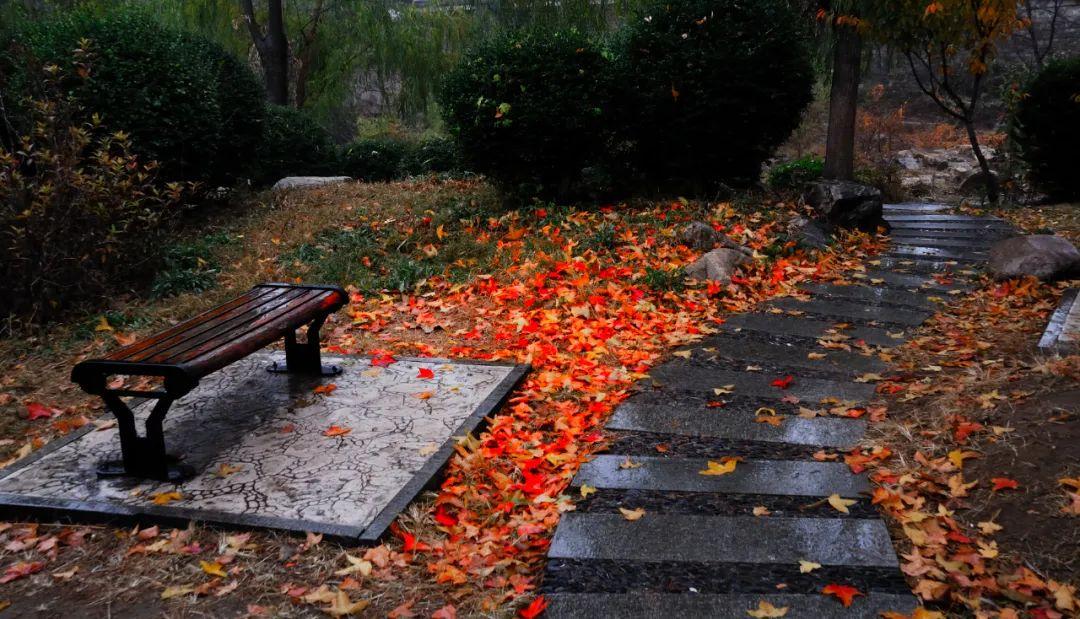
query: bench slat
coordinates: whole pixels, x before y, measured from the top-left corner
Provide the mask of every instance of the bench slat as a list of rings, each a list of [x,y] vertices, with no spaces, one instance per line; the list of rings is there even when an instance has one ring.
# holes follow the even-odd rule
[[[269,311],[272,311],[307,292],[303,290],[284,290],[283,292],[268,297],[260,303],[238,307],[207,322],[190,324],[188,329],[162,342],[157,346],[128,357],[123,361],[149,363],[161,363],[165,360],[206,341],[224,329],[239,328]]]
[[[115,361],[127,361],[141,353],[151,353],[155,350],[160,350],[162,346],[171,345],[180,339],[190,331],[194,331],[198,326],[221,317],[227,313],[232,313],[254,303],[264,302],[273,297],[284,293],[285,288],[258,287],[220,306],[216,307],[163,331],[149,338],[119,349],[107,355],[105,359]]]
[[[176,364],[183,364],[195,358],[228,345],[232,342],[252,338],[251,334],[260,327],[280,318],[286,318],[295,323],[304,321],[296,316],[312,315],[319,305],[321,298],[332,293],[326,291],[306,290],[272,307],[260,308],[252,313],[239,316],[192,339],[184,341],[183,346],[148,359],[149,363]],[[260,344],[258,348],[264,347],[278,338],[274,337]]]

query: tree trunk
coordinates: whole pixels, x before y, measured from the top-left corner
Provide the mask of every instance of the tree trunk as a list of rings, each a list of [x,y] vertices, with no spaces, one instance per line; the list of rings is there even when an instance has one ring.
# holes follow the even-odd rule
[[[265,53],[260,54],[264,72],[268,99],[272,104],[287,105],[289,101],[288,72],[288,42],[284,27],[282,0],[268,0],[268,9],[267,30],[264,41]]]
[[[835,40],[828,128],[823,176],[828,179],[851,180],[854,176],[854,145],[862,44],[861,37],[855,28],[850,26],[834,25]]]
[[[991,203],[996,204],[998,200],[998,183],[980,146],[974,125],[974,121],[970,117],[964,119],[964,123],[971,147],[978,162],[985,181],[987,200]]]

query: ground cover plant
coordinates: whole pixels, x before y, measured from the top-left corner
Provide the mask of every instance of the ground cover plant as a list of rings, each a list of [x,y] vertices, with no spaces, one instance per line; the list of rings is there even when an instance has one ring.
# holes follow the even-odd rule
[[[349,262],[371,258],[371,287],[350,286],[350,305],[326,329],[329,350],[351,353],[464,356],[532,363],[534,371],[484,431],[460,443],[439,492],[412,507],[399,520],[394,541],[357,553],[312,535],[306,542],[271,533],[233,534],[203,527],[122,532],[110,529],[14,525],[0,532],[9,543],[2,557],[11,579],[9,599],[42,604],[63,588],[62,604],[111,604],[114,612],[140,603],[163,609],[246,609],[254,615],[301,613],[316,607],[340,613],[347,603],[398,614],[502,613],[529,604],[548,541],[560,513],[571,505],[565,489],[584,457],[602,447],[600,425],[639,378],[674,346],[710,332],[725,312],[743,310],[764,297],[787,293],[798,281],[835,274],[878,246],[869,237],[851,236],[837,252],[808,253],[780,236],[789,206],[754,212],[727,204],[681,201],[609,205],[589,212],[555,206],[523,211],[499,209],[491,189],[476,181],[423,181],[382,185],[354,184],[285,195],[255,210],[243,226],[221,232],[236,240],[220,246],[218,287],[203,295],[186,294],[129,309],[142,320],[104,316],[95,323],[90,341],[69,332],[69,345],[4,357],[14,361],[3,382],[5,414],[8,458],[27,454],[59,434],[87,423],[109,423],[93,403],[48,370],[154,329],[169,317],[187,315],[264,279],[289,279],[306,273],[305,252],[341,253]],[[674,273],[696,255],[673,238],[685,221],[702,218],[760,254],[727,285],[677,282]],[[387,276],[393,251],[441,257],[422,278],[396,288]],[[122,574],[135,586],[117,589],[104,584]],[[466,240],[484,250],[475,254],[452,249]],[[362,240],[342,240],[340,234],[363,229]]]

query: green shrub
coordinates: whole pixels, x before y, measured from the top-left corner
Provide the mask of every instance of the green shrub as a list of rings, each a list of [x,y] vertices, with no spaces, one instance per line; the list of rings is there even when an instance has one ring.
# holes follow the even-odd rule
[[[759,178],[761,165],[798,125],[803,111],[812,98],[813,72],[803,27],[786,0],[686,0],[679,2],[656,0],[635,15],[616,38],[616,83],[621,88],[618,96],[620,141],[627,140],[637,177],[660,189],[697,192],[715,189],[721,182],[752,183]]]
[[[1011,123],[1011,138],[1021,159],[1028,166],[1030,179],[1036,188],[1059,200],[1075,200],[1080,198],[1080,177],[1077,173],[1076,150],[1080,140],[1080,57],[1050,63],[1028,83],[1019,99]]]
[[[93,74],[73,92],[83,109],[101,114],[109,127],[130,134],[137,153],[161,163],[161,172],[166,178],[207,181],[227,180],[240,174],[251,160],[260,135],[261,87],[249,69],[215,44],[203,38],[161,25],[146,11],[126,6],[103,12],[88,10],[54,12],[48,19],[29,24],[16,33],[8,53],[12,73],[4,90],[21,92],[39,78],[32,69],[40,64],[66,65],[73,50],[88,44],[95,52]]]
[[[150,274],[157,263],[162,230],[176,210],[181,187],[175,183],[163,189],[155,183],[156,167],[137,158],[125,133],[107,131],[99,121],[83,122],[83,118],[91,117],[71,93],[79,88],[83,79],[69,77],[55,64],[40,71],[45,77],[21,104],[34,130],[15,138],[13,146],[0,143],[0,274],[6,292],[0,296],[0,316],[17,318],[16,322],[40,324],[54,319],[68,309],[99,305],[112,291],[130,289],[131,284]],[[92,75],[93,61],[84,49],[75,54],[75,72]],[[64,66],[73,64],[70,56]]]
[[[788,190],[798,190],[808,183],[819,179],[822,175],[824,162],[820,157],[809,155],[798,159],[778,164],[769,169],[767,176],[767,183],[772,189],[781,191]]]
[[[455,143],[452,139],[444,137],[431,137],[422,139],[407,151],[401,162],[401,172],[407,176],[419,175],[429,173],[439,174],[461,172],[463,168],[460,155]]]
[[[258,159],[259,168],[255,177],[259,183],[270,183],[286,176],[336,174],[340,172],[337,148],[328,132],[301,110],[272,104],[265,107],[266,113],[265,127]]]
[[[583,171],[602,156],[605,137],[606,107],[610,98],[605,85],[609,76],[609,61],[599,47],[577,31],[534,31],[502,33],[473,49],[446,78],[440,96],[448,129],[457,142],[466,165],[498,182],[505,190],[546,197],[568,197],[582,192]]]
[[[403,139],[391,137],[359,139],[345,148],[342,154],[342,170],[344,174],[363,181],[376,182],[393,180],[402,176],[402,164],[407,155],[414,149],[413,144]]]

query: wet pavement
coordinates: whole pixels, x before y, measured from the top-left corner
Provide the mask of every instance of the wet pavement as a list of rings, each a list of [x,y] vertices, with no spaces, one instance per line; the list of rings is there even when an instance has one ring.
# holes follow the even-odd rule
[[[862,419],[804,414],[839,402],[861,407],[874,397],[873,383],[856,381],[866,373],[885,371],[882,362],[860,346],[895,347],[954,294],[970,288],[993,240],[1016,234],[1003,220],[950,214],[943,204],[887,204],[884,215],[893,227],[893,245],[886,254],[872,258],[851,285],[815,283],[805,286],[806,298],[778,298],[754,313],[729,316],[719,331],[653,371],[636,393],[619,407],[606,426],[609,450],[584,465],[573,482],[572,495],[585,494],[575,511],[564,514],[552,541],[542,589],[548,600],[548,617],[744,617],[762,601],[790,609],[784,617],[875,617],[885,610],[910,613],[916,603],[903,578],[885,525],[868,499],[868,482],[841,462],[823,462],[813,454],[819,450],[845,450],[861,441],[867,425]],[[853,585],[863,593],[849,609],[819,592],[830,583]],[[830,494],[854,500],[845,515],[828,504]],[[701,472],[723,468],[726,456],[740,458],[733,471],[709,475]],[[821,347],[823,341],[858,345],[847,351]],[[802,560],[824,566],[805,574],[798,569]],[[628,519],[621,510],[644,510],[640,517]],[[790,384],[772,383],[791,375]]]

